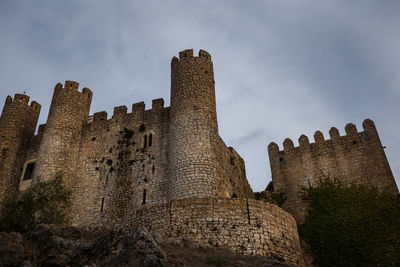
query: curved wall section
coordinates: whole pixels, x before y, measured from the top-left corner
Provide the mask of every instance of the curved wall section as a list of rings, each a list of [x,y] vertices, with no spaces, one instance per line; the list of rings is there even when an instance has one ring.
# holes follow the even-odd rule
[[[171,64],[171,98],[170,121],[169,152],[169,198],[174,199],[196,197],[224,197],[221,193],[221,186],[224,182],[224,178],[220,176],[221,169],[215,150],[218,144],[218,131],[216,111],[213,66],[210,55],[201,49],[198,57],[194,57],[192,48],[179,52],[179,58],[173,57]]]
[[[146,206],[137,211],[137,215],[133,226],[144,225],[152,232],[160,234],[166,242],[172,242],[177,239],[183,237],[204,247],[216,246],[225,247],[243,254],[277,257],[292,265],[303,265],[302,257],[296,223],[293,217],[277,206],[255,200],[237,199],[182,199]]]

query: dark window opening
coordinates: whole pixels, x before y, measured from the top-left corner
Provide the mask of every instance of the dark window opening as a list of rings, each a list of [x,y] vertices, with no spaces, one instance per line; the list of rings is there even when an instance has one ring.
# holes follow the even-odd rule
[[[104,197],[102,197],[101,209],[101,213],[103,213],[104,209]]]
[[[142,204],[145,204],[146,202],[146,189],[144,189],[143,192],[143,199]]]
[[[273,192],[274,190],[274,185],[272,181],[270,181],[266,188],[266,191]]]
[[[149,147],[153,146],[152,145],[152,134],[150,134],[149,137]]]
[[[147,135],[144,135],[144,147],[148,146],[147,145]]]
[[[152,173],[154,176],[155,171],[155,167],[153,163],[152,169]]]
[[[27,180],[32,179],[32,176],[36,163],[35,162],[27,164],[25,171],[23,180]]]

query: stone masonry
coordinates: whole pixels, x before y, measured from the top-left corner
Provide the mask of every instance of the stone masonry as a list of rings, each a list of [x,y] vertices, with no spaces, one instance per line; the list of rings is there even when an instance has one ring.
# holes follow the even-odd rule
[[[179,58],[174,57],[171,62],[171,107],[164,107],[163,99],[153,99],[151,109],[146,110],[143,102],[133,104],[130,113],[126,106],[115,107],[111,119],[104,110],[89,116],[92,94],[91,90],[84,88],[80,93],[78,82],[70,81],[56,85],[46,125],[39,125],[38,134],[34,134],[41,106],[35,102],[28,106],[29,96],[17,95],[13,98],[7,97],[0,121],[0,202],[10,193],[22,193],[38,182],[54,179],[58,173],[62,175],[68,189],[72,190],[72,206],[68,211],[71,224],[76,226],[120,228],[127,229],[137,226],[144,226],[161,235],[168,241],[178,238],[185,238],[202,246],[219,245],[244,254],[269,255],[280,258],[291,264],[303,264],[295,221],[290,215],[278,207],[253,200],[254,195],[247,180],[244,161],[232,147],[227,147],[218,133],[213,66],[210,54],[201,49],[198,56],[193,55],[192,49],[179,52]]]
[[[275,205],[250,199],[217,199],[209,198],[181,199],[143,207],[137,213],[133,226],[146,225],[151,232],[158,233],[165,240],[173,242],[181,238],[193,241],[204,247],[216,246],[221,247],[228,247],[239,253],[253,255],[264,255],[283,258],[289,265],[301,266],[303,263],[296,223],[293,217]]]
[[[115,107],[111,118],[104,110],[89,116],[92,94],[91,90],[84,88],[80,93],[78,82],[70,81],[55,86],[47,123],[38,127],[38,134],[34,134],[41,107],[35,100],[28,105],[29,97],[22,94],[7,97],[0,119],[0,204],[9,193],[23,194],[32,184],[53,179],[61,173],[67,186],[72,192],[72,205],[69,211],[70,223],[75,226],[104,227],[128,229],[132,227],[144,226],[171,242],[183,238],[203,246],[224,246],[240,253],[277,257],[292,265],[303,265],[295,218],[299,223],[304,219],[306,207],[299,195],[302,186],[313,186],[323,174],[347,182],[355,182],[376,186],[382,190],[398,192],[392,173],[373,122],[368,119],[363,122],[364,131],[358,132],[354,124],[345,125],[346,135],[341,137],[336,127],[330,130],[330,140],[325,140],[322,132],[316,131],[313,144],[303,134],[299,139],[299,146],[295,147],[290,139],[285,139],[282,152],[274,142],[268,146],[274,191],[286,192],[288,199],[284,205],[286,212],[277,206],[253,200],[253,193],[247,180],[244,161],[232,147],[227,147],[218,133],[213,66],[210,54],[201,49],[196,57],[191,48],[180,52],[171,62],[171,107],[164,107],[163,99],[153,99],[151,109],[146,110],[144,102],[134,103],[130,112],[126,106]]]
[[[288,138],[284,140],[283,145],[284,149],[280,152],[278,145],[273,142],[269,144],[268,149],[271,168],[274,191],[286,192],[287,200],[284,205],[284,209],[294,216],[297,221],[302,222],[305,217],[307,207],[301,199],[301,188],[315,185],[321,178],[326,177],[334,178],[346,183],[353,182],[377,187],[382,190],[399,193],[391,170],[382,146],[378,133],[372,120],[366,119],[363,123],[363,131],[359,132],[354,124],[350,123],[346,125],[345,129],[346,135],[340,136],[338,129],[333,126],[329,131],[330,139],[325,140],[323,134],[318,130],[314,135],[315,142],[310,144],[308,137],[304,135],[299,137],[299,147],[294,147],[293,141]]]

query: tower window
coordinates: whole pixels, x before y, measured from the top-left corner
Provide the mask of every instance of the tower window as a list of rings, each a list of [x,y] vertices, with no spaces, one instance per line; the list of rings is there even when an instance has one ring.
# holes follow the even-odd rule
[[[142,204],[145,204],[146,202],[146,189],[144,189],[143,192],[143,199]]]
[[[152,173],[154,176],[155,171],[155,167],[153,163],[152,169]]]
[[[153,146],[152,145],[152,134],[150,134],[149,137],[149,147]]]
[[[26,167],[23,180],[27,180],[32,179],[32,176],[36,163],[34,162],[30,163],[28,163]]]
[[[104,197],[102,197],[101,209],[101,213],[103,213],[104,209]]]
[[[144,135],[144,147],[148,146],[147,145],[147,135]]]

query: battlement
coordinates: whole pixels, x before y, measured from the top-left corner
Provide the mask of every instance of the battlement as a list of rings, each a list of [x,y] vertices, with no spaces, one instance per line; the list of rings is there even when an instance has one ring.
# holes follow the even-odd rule
[[[193,50],[194,49],[185,49],[187,50],[180,51],[179,54],[179,60],[177,57],[173,57],[171,64],[177,63],[180,61],[185,60],[183,61],[188,60],[192,58],[201,58],[211,61],[211,56],[207,51],[199,49],[198,57],[194,57]]]
[[[305,135],[301,135],[298,140],[299,147],[294,147],[294,143],[290,138],[286,138],[283,143],[283,150],[280,152],[289,152],[297,148],[302,148],[307,147],[314,144],[323,144],[321,143],[336,141],[343,138],[347,138],[357,142],[360,138],[360,135],[363,133],[373,134],[373,135],[377,134],[374,122],[370,119],[366,119],[363,123],[363,131],[359,132],[354,124],[350,123],[346,124],[345,128],[345,135],[341,136],[338,129],[336,127],[332,127],[329,132],[330,139],[325,140],[323,133],[320,131],[316,131],[314,135],[314,143],[310,143],[309,138]],[[276,143],[271,142],[268,147],[269,155],[277,155],[279,151],[279,147]]]
[[[159,98],[157,99],[153,99],[152,102],[152,108],[148,110],[145,109],[145,104],[143,101],[136,103],[132,104],[132,113],[128,113],[128,109],[125,105],[114,107],[112,118],[117,119],[115,118],[121,119],[125,118],[129,116],[133,116],[138,118],[142,118],[145,112],[158,111],[162,110],[164,107],[164,100],[163,98]],[[106,111],[101,111],[93,114],[92,120],[89,121],[89,123],[93,122],[96,123],[102,121],[108,121],[108,115]]]
[[[30,105],[28,104],[29,102],[30,97],[28,95],[22,94],[15,94],[13,99],[11,96],[7,96],[5,104],[6,105],[14,104],[23,105],[31,108],[35,111],[40,113],[41,105],[35,101],[32,101]]]
[[[273,142],[268,145],[268,151],[271,168],[272,178],[275,190],[287,192],[288,200],[284,207],[290,213],[300,222],[305,218],[306,207],[299,197],[299,192],[302,186],[310,186],[320,179],[322,175],[327,175],[346,183],[356,182],[375,186],[381,189],[390,191],[397,192],[396,185],[389,165],[386,158],[381,142],[373,121],[367,118],[362,124],[363,130],[358,132],[356,125],[349,123],[344,127],[345,133],[342,137],[338,129],[333,126],[329,131],[329,139],[325,140],[323,133],[317,130],[314,135],[314,143],[310,143],[309,138],[305,135],[301,135],[298,139],[298,146],[296,147],[291,139],[286,138],[283,143],[283,150],[280,151],[279,146]]]
[[[55,91],[64,90],[68,90],[72,92],[78,92],[79,84],[78,82],[67,80],[65,83],[64,88],[61,83],[57,83],[55,87]],[[82,90],[81,94],[86,97],[91,98],[92,96],[92,92],[89,88],[85,87]]]
[[[164,102],[163,98],[158,98],[160,99],[156,99],[152,100],[152,109],[162,109],[164,106]]]

